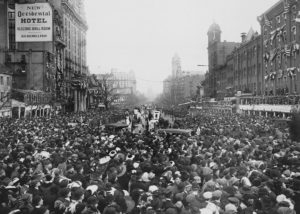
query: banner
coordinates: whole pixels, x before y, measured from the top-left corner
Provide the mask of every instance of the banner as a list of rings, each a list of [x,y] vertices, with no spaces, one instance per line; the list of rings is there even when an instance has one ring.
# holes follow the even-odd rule
[[[49,3],[35,3],[33,4],[15,4],[15,20],[16,42],[48,42],[52,41],[53,33],[52,9]]]

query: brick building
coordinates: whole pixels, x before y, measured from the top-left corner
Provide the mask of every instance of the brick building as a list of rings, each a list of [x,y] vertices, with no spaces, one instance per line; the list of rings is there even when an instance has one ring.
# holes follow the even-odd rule
[[[234,84],[234,91],[240,91],[246,93],[250,93],[260,95],[261,93],[262,82],[261,73],[262,54],[261,53],[261,36],[251,28],[247,34],[243,33],[241,34],[242,40],[240,46],[235,49],[232,53],[233,57]]]
[[[206,96],[215,97],[221,94],[223,94],[223,89],[221,92],[221,86],[220,86],[226,63],[227,56],[233,51],[235,47],[237,47],[239,43],[233,42],[221,41],[221,30],[219,24],[213,23],[209,28],[207,33],[208,37],[208,73],[207,77],[210,78],[206,81],[205,92]]]
[[[285,1],[280,1],[267,10],[265,13],[258,17],[258,20],[261,26],[263,48],[262,46],[262,69],[263,85],[262,90],[265,95],[299,94],[300,90],[299,66],[300,66],[299,46],[300,40],[299,34],[300,30],[298,12],[300,8],[300,3],[296,0],[283,0]]]
[[[221,31],[219,26],[215,23],[208,29],[208,43],[209,71],[206,75],[204,89],[205,87],[205,96],[215,97],[221,99],[226,96],[233,96],[238,91],[255,94],[262,94],[262,75],[261,71],[262,61],[261,36],[251,28],[248,33],[241,33],[241,43],[231,42],[221,42]]]

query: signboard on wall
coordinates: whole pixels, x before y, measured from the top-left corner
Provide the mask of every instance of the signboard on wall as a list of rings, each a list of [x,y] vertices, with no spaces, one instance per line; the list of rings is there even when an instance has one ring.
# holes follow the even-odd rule
[[[15,4],[15,24],[16,38],[16,42],[48,42],[52,41],[53,37],[53,25],[52,12],[52,8],[49,3],[35,3],[31,4]]]

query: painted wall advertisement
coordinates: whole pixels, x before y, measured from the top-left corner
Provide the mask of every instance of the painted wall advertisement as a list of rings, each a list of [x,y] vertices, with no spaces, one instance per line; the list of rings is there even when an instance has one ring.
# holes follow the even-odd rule
[[[43,42],[52,41],[53,37],[53,29],[52,8],[49,3],[35,3],[33,4],[17,4],[15,5],[16,35],[16,42]]]

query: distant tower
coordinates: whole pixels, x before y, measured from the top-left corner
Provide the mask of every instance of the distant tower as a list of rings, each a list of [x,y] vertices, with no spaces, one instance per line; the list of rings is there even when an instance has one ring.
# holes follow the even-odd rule
[[[209,45],[214,42],[221,42],[221,34],[222,32],[219,25],[215,23],[213,23],[209,28],[207,33],[208,37],[208,43]]]
[[[219,44],[221,43],[221,30],[219,25],[214,22],[209,28],[207,33],[208,37],[208,58],[209,68],[210,70],[211,66],[216,65],[218,61],[217,46],[212,44],[216,43]]]
[[[179,57],[176,53],[172,59],[172,77],[177,77],[181,76],[182,72],[181,67],[181,62]]]

